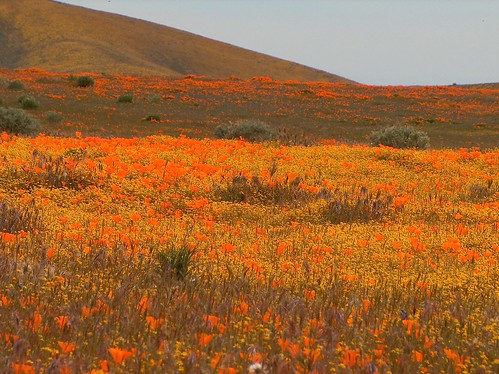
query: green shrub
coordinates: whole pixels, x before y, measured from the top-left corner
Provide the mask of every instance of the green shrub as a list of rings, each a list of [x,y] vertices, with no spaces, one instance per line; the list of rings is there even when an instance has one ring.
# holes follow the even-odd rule
[[[160,122],[161,120],[161,119],[159,115],[149,115],[143,119],[146,121],[153,122]]]
[[[76,83],[77,87],[84,87],[82,88],[93,86],[95,82],[93,78],[89,76],[81,76],[76,79]]]
[[[126,95],[123,95],[118,98],[118,102],[121,103],[132,103],[133,101],[133,95],[129,94],[124,94]]]
[[[0,132],[6,131],[4,132],[12,133],[17,135],[22,134],[27,135],[32,134],[40,130],[40,123],[31,117],[24,111],[20,109],[12,108],[0,108]]]
[[[411,126],[392,126],[371,133],[370,138],[372,144],[376,146],[379,145],[389,146],[395,148],[408,148],[425,149],[429,147],[430,141],[428,135],[423,131],[418,130]]]
[[[243,121],[239,121],[234,124],[224,124],[217,127],[214,133],[215,137],[221,139],[241,139],[252,142],[263,141],[269,141],[274,139],[277,137],[277,133],[267,124],[262,122],[256,121],[247,120]]]
[[[184,244],[177,248],[173,245],[171,245],[166,249],[158,252],[158,259],[161,271],[165,277],[169,278],[173,276],[178,280],[183,281],[191,274],[193,267],[193,258],[195,251],[188,248],[188,246]]]
[[[3,106],[3,100],[4,99],[0,98],[0,106]]]
[[[23,90],[26,88],[24,84],[21,81],[17,80],[13,80],[15,81],[11,81],[8,85],[7,88],[13,90]]]
[[[45,118],[49,123],[57,123],[61,122],[63,118],[62,114],[57,112],[51,111],[50,111],[46,113]]]
[[[18,103],[23,107],[21,108],[30,110],[32,109],[36,109],[39,107],[39,103],[38,102],[33,96],[27,95],[23,95],[18,98]]]

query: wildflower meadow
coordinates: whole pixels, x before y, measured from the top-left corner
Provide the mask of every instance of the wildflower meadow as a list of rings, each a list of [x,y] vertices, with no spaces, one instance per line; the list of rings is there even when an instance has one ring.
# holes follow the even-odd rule
[[[362,145],[285,146],[276,142],[260,143],[161,136],[126,138],[102,138],[83,135],[20,137],[2,133],[0,143],[0,367],[15,373],[258,373],[417,373],[493,373],[499,371],[499,268],[498,175],[499,153],[493,149],[403,150]]]

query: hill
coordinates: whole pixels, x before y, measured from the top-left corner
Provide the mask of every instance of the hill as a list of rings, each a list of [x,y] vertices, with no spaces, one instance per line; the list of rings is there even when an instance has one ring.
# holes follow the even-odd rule
[[[8,68],[28,68],[35,67],[57,72],[78,72],[87,71],[117,74],[155,75],[176,77],[192,74],[214,78],[267,76],[280,80],[321,81],[344,83],[352,82],[344,78],[322,71],[262,54],[165,26],[127,17],[46,0],[18,0],[0,2],[0,66]]]
[[[496,83],[484,83],[472,84],[468,84],[458,85],[458,87],[467,88],[476,88],[480,89],[481,88],[495,90],[499,89],[499,82],[494,82]]]
[[[451,86],[445,87],[383,87],[317,82],[277,81],[262,77],[245,80],[235,78],[219,80],[188,76],[177,79],[141,76],[130,76],[86,73],[95,78],[95,86],[86,89],[75,87],[75,75],[48,72],[38,69],[21,70],[0,69],[0,103],[8,107],[20,107],[19,98],[26,94],[34,97],[39,104],[39,108],[29,112],[43,123],[45,134],[74,135],[76,130],[87,136],[144,136],[156,134],[175,135],[184,134],[190,137],[212,137],[216,126],[247,119],[265,122],[275,129],[284,131],[291,136],[303,136],[317,140],[333,138],[346,143],[366,143],[372,131],[391,125],[412,125],[428,133],[433,148],[475,147],[497,148],[499,136],[499,89]],[[24,90],[9,89],[10,82],[18,80],[24,86]],[[129,95],[133,102],[126,104],[117,100],[123,95]],[[153,114],[160,120],[151,122],[143,120]],[[51,120],[55,112],[61,117],[59,121]]]

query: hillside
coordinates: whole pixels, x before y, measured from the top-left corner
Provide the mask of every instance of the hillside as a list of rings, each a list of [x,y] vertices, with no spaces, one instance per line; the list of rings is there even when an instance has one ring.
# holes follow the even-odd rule
[[[329,73],[247,50],[176,29],[128,17],[83,8],[47,0],[18,0],[0,2],[0,66],[10,68],[28,68],[35,67],[57,72],[79,72],[86,71],[122,74],[156,75],[177,77],[192,74],[214,78],[267,76],[280,80],[321,81],[347,83],[352,81]]]
[[[495,90],[499,89],[499,82],[494,82],[496,83],[484,83],[472,84],[468,84],[458,85],[459,87],[464,88],[476,88],[480,89],[481,88]]]
[[[22,70],[0,69],[0,101],[7,107],[20,107],[19,98],[25,94],[33,96],[40,106],[29,113],[44,124],[44,133],[56,135],[74,135],[76,130],[87,136],[119,136],[126,137],[159,134],[178,136],[184,134],[190,137],[212,137],[216,126],[247,119],[264,121],[277,130],[282,130],[293,136],[305,134],[307,138],[319,140],[332,138],[347,143],[365,143],[372,131],[391,125],[412,125],[428,133],[433,148],[477,147],[497,148],[499,136],[499,90],[495,89],[452,86],[446,87],[380,87],[335,83],[276,81],[266,78],[213,80],[189,76],[179,79],[98,74],[91,74],[95,79],[95,87],[84,89],[75,86],[74,75],[48,72],[37,69]],[[19,80],[25,88],[20,90],[9,89],[9,82]],[[121,103],[117,100],[126,93],[134,98],[132,104]],[[152,122],[144,121],[149,115],[156,115],[161,120]],[[61,118],[57,121],[51,120],[55,112]]]

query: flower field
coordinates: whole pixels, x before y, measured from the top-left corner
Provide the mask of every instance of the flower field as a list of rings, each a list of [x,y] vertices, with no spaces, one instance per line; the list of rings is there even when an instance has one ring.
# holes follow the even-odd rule
[[[363,146],[327,145],[309,147],[167,137],[117,138],[39,136],[35,138],[13,137],[3,133],[0,144],[0,367],[16,373],[190,372],[247,373],[251,364],[260,363],[268,373],[389,372],[462,372],[493,373],[499,371],[499,266],[498,176],[499,152],[464,149],[415,151]]]
[[[95,86],[85,88],[75,87],[76,75],[47,72],[39,69],[19,70],[0,69],[0,97],[6,106],[19,107],[18,100],[23,93],[30,94],[41,106],[29,113],[43,124],[43,132],[48,135],[72,136],[77,130],[85,136],[128,137],[160,134],[174,136],[182,134],[192,138],[212,137],[216,126],[246,119],[263,121],[275,129],[284,131],[290,136],[306,136],[317,142],[323,139],[334,139],[349,144],[366,143],[371,132],[391,125],[411,125],[428,133],[433,148],[479,147],[483,149],[496,147],[499,130],[499,90],[497,85],[464,87],[460,86],[420,87],[389,86],[383,87],[349,84],[288,81],[283,82],[261,77],[245,80],[234,77],[223,81],[189,75],[182,79],[169,79],[154,77],[141,77],[86,73],[95,79]],[[8,89],[8,82],[19,81],[26,87],[22,91]],[[123,95],[127,95],[134,101],[130,103],[118,102]],[[51,122],[49,116],[60,116],[60,121]],[[153,121],[143,121],[150,116],[157,119]]]

